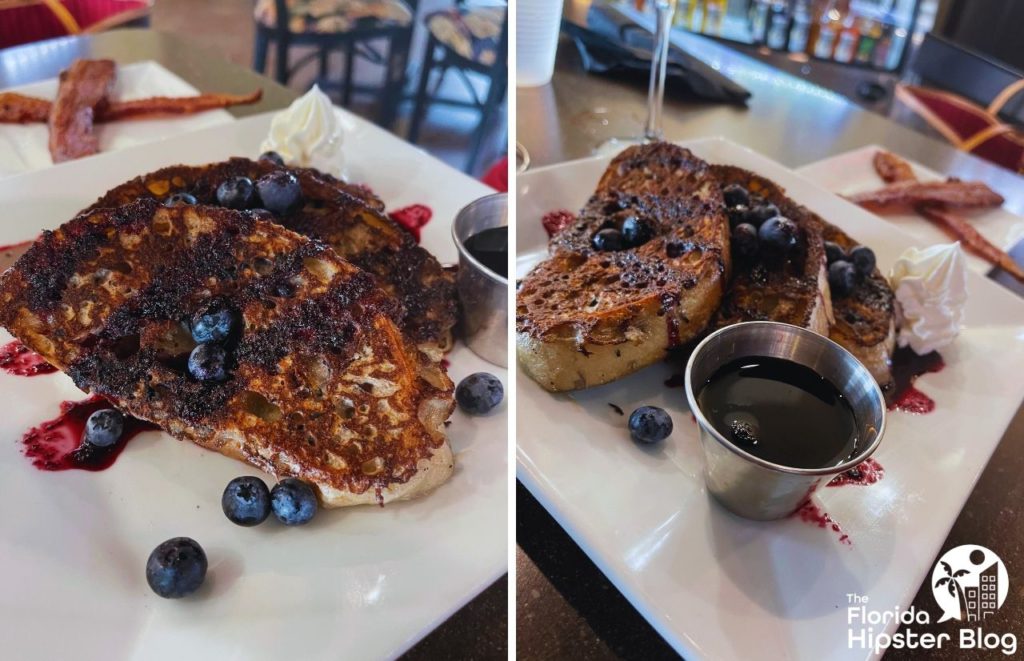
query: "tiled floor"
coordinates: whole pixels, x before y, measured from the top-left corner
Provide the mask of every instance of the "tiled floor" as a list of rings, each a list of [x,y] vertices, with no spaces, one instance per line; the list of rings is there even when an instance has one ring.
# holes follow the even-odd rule
[[[253,0],[156,0],[151,21],[153,29],[177,34],[221,54],[231,61],[251,67],[255,31],[252,18]],[[458,169],[464,169],[470,137],[479,120],[479,114],[474,111],[435,106],[428,113],[421,132],[420,146]],[[507,152],[507,116],[503,113],[492,124],[490,133],[485,140],[475,176]],[[419,72],[418,62],[422,59],[426,38],[422,22],[418,22],[410,57],[409,86],[406,91],[410,97]],[[298,91],[307,90],[315,75],[315,63],[293,75],[290,86]],[[449,96],[469,98],[456,75],[447,75],[442,93]],[[361,62],[355,73],[356,80],[371,82],[380,80],[381,72],[379,68]],[[402,137],[406,134],[412,104],[411,100],[402,104],[394,131]],[[421,0],[418,13],[421,17],[432,11],[451,5],[451,0]],[[371,102],[355,99],[352,110],[372,118],[375,109]],[[338,52],[331,60],[331,71],[341,76],[343,62]],[[273,66],[272,54],[267,69]],[[293,53],[292,62],[299,56]]]

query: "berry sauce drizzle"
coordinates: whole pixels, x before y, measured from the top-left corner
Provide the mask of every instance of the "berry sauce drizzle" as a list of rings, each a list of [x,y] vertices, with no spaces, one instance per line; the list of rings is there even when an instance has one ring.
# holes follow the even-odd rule
[[[794,515],[804,522],[813,524],[820,528],[830,530],[839,536],[839,542],[848,545],[852,545],[849,535],[843,532],[842,528],[830,515],[823,511],[812,500],[807,500]]]
[[[929,413],[935,409],[935,401],[914,386],[916,379],[923,374],[940,372],[945,366],[944,359],[935,351],[920,356],[908,348],[898,348],[894,353],[892,363],[893,384],[886,392],[888,409],[920,414]]]
[[[53,373],[58,370],[47,362],[43,357],[29,349],[16,339],[0,348],[0,368],[13,375],[22,376],[34,376]]]
[[[869,458],[855,467],[833,478],[827,485],[829,487],[836,487],[850,485],[854,485],[865,486],[873,484],[879,481],[884,477],[885,471],[883,466],[873,459]]]
[[[22,440],[24,453],[38,470],[57,471],[76,469],[91,471],[100,471],[112,465],[130,440],[141,432],[159,429],[156,425],[125,415],[124,430],[121,439],[110,447],[98,447],[81,441],[87,420],[92,413],[112,406],[107,400],[98,396],[93,396],[78,402],[67,401],[60,403],[60,416],[44,422],[26,432]]]
[[[389,217],[394,221],[399,224],[412,234],[417,242],[420,243],[421,233],[421,229],[428,224],[432,217],[433,213],[431,208],[418,203],[389,212]]]
[[[576,220],[576,216],[573,212],[563,209],[549,212],[542,216],[541,222],[549,237],[552,237],[568,226]]]

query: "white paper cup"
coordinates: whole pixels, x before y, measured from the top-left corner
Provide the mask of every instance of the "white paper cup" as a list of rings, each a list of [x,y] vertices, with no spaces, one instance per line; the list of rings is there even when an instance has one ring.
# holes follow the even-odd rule
[[[540,86],[549,83],[553,74],[563,6],[563,0],[516,0],[516,30],[517,86],[526,87]]]

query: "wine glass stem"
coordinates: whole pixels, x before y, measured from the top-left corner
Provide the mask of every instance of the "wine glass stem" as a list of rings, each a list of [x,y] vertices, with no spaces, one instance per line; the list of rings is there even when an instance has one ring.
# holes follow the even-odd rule
[[[657,24],[656,29],[655,45],[652,54],[652,61],[648,100],[648,113],[644,131],[645,140],[660,140],[663,136],[662,115],[670,32],[672,17],[676,7],[676,0],[659,0],[655,3]]]

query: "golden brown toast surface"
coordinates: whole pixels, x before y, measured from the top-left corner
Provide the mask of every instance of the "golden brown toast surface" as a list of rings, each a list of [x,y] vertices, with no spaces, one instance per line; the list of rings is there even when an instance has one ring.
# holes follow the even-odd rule
[[[709,166],[686,150],[668,142],[628,148],[610,163],[595,193],[575,222],[551,239],[551,256],[527,275],[517,294],[517,340],[520,363],[542,386],[556,391],[606,383],[659,360],[667,350],[690,340],[703,331],[719,304],[730,267],[728,226],[719,189],[710,174]],[[621,226],[630,216],[646,226],[650,240],[622,250],[597,250],[592,237],[602,229]]]
[[[831,320],[831,308],[821,222],[813,213],[789,199],[781,188],[772,182],[751,172],[732,166],[716,165],[711,168],[721,187],[736,184],[746,188],[750,194],[776,206],[782,215],[794,221],[800,229],[800,239],[797,247],[784,257],[763,255],[763,251],[752,259],[735,259],[734,274],[714,324],[719,327],[744,321],[769,320],[805,327],[827,336]]]
[[[431,254],[419,246],[407,231],[383,214],[383,202],[364,187],[347,184],[331,176],[312,169],[283,167],[267,160],[253,161],[240,157],[224,162],[201,166],[174,166],[143,175],[111,190],[89,209],[115,207],[140,199],[163,199],[174,192],[189,192],[202,204],[216,204],[216,189],[222,182],[240,175],[255,179],[276,170],[287,170],[295,174],[301,185],[304,202],[300,208],[276,217],[277,222],[298,233],[325,241],[344,259],[373,274],[381,287],[399,299],[403,307],[399,322],[407,337],[420,347],[450,350],[456,317],[456,295],[453,275],[445,270]]]
[[[338,257],[328,246],[280,227],[264,212],[240,212],[206,206],[166,207],[146,198],[121,208],[91,211],[42,236],[0,280],[0,322],[16,337],[69,374],[81,389],[104,396],[130,414],[154,422],[175,436],[242,460],[277,476],[297,476],[315,485],[326,506],[385,501],[415,495],[444,481],[453,470],[443,425],[453,407],[451,381],[436,364],[426,360],[407,342],[395,322],[401,306],[366,273]],[[197,380],[185,366],[194,345],[188,326],[197,314],[225,308],[240,316],[240,330],[226,344],[228,377],[221,381]]]

